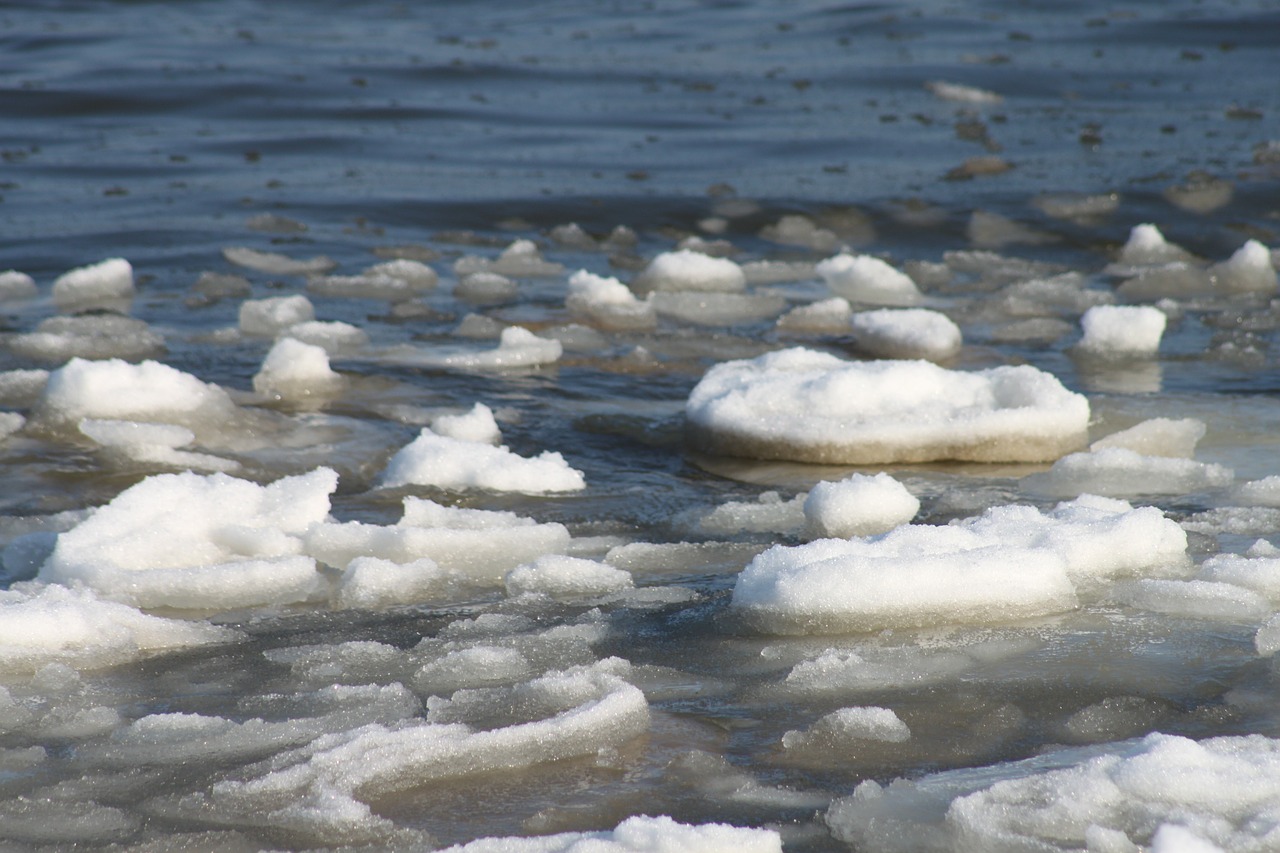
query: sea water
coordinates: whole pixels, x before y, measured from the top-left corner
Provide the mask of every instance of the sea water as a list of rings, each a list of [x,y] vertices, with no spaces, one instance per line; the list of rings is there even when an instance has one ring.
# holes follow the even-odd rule
[[[17,845],[94,844],[143,849],[450,845],[484,837],[609,830],[640,814],[776,830],[786,850],[982,849],[1005,830],[977,793],[1004,779],[1014,831],[1071,849],[1196,843],[1213,835],[1212,823],[1160,812],[1141,783],[1184,766],[1197,779],[1232,756],[1253,768],[1279,733],[1266,562],[1280,539],[1277,503],[1276,305],[1269,290],[1227,292],[1173,273],[1134,285],[1114,268],[1135,227],[1150,225],[1208,270],[1252,240],[1280,249],[1274,45],[1280,42],[1280,8],[1270,1],[1112,4],[735,2],[363,4],[231,1],[9,3],[0,14],[0,266],[32,277],[5,279],[0,513],[7,603],[48,607],[25,623],[11,613],[0,699],[0,838]],[[1096,453],[1067,472],[1044,464],[938,463],[850,468],[706,455],[685,442],[684,401],[712,365],[797,345],[864,359],[846,314],[885,306],[823,280],[817,265],[842,253],[874,258],[912,277],[924,306],[950,316],[964,336],[950,370],[1030,363],[1090,400],[1090,441],[1154,419],[1193,420],[1189,475]],[[887,472],[919,501],[916,524],[942,525],[1011,504],[1046,510],[1087,490],[1157,509],[1187,536],[1182,563],[1076,591],[1075,606],[1013,621],[964,612],[834,633],[770,632],[732,605],[739,573],[767,548],[807,543],[803,498],[818,483]],[[273,562],[271,594],[142,599],[118,585],[95,593],[47,568],[57,539],[134,485],[185,471],[264,484],[311,476],[305,497],[328,526],[294,550],[359,557],[359,566]],[[431,426],[480,405],[490,412],[481,432],[516,457],[555,453],[586,485],[563,490],[387,482],[387,464]],[[85,417],[50,398],[78,357],[163,364],[212,388],[193,416],[158,415],[186,385],[153,365],[158,401],[130,386]],[[1117,778],[1136,823],[1099,809],[1082,826],[1041,815],[1017,781],[1072,766],[1090,792]],[[1079,346],[1090,307],[1126,303],[1157,307],[1167,321],[1154,352],[1113,359]],[[729,259],[747,272],[736,292],[647,287],[642,273],[657,256],[686,248]],[[475,511],[407,588],[394,573],[412,561],[369,531],[447,523],[414,499]],[[577,270],[628,284],[649,307],[585,313],[566,303]],[[236,547],[276,559],[301,532],[266,507],[243,520]],[[1201,803],[1195,791],[1165,793],[1190,813],[1239,819],[1238,801]],[[381,279],[364,271],[394,258],[426,264],[436,274]],[[129,543],[163,548],[175,521],[129,525]],[[283,329],[315,349],[270,355]],[[430,725],[440,738],[409,748],[396,739]],[[60,275],[118,258],[81,285]],[[1252,585],[1218,566],[1245,559]],[[558,715],[577,707],[584,722],[572,732]]]

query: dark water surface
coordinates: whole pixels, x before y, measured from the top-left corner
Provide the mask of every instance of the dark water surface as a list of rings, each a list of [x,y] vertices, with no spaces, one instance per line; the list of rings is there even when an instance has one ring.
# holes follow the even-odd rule
[[[9,2],[0,7],[0,267],[33,275],[41,295],[3,303],[6,342],[58,313],[48,287],[65,270],[117,256],[133,263],[139,291],[125,311],[164,334],[163,362],[246,395],[271,341],[234,336],[240,298],[200,299],[192,287],[205,270],[246,275],[254,298],[307,292],[305,278],[235,268],[221,250],[240,245],[300,258],[325,255],[349,275],[410,245],[442,275],[439,288],[407,304],[311,295],[318,317],[359,325],[377,348],[457,346],[457,324],[472,313],[542,331],[566,324],[565,277],[579,267],[629,280],[648,259],[692,235],[730,243],[736,260],[818,261],[847,246],[904,264],[975,249],[1042,265],[1035,273],[1078,271],[1093,291],[1115,287],[1103,270],[1137,223],[1156,223],[1169,240],[1210,261],[1224,260],[1250,238],[1280,248],[1280,3],[1270,0],[1107,3],[953,2],[265,2]],[[385,462],[422,424],[386,414],[398,407],[505,407],[504,439],[524,456],[553,448],[586,474],[588,491],[563,497],[430,493],[436,499],[565,523],[575,537],[705,546],[631,564],[638,586],[692,590],[692,599],[645,605],[511,602],[500,591],[377,611],[277,607],[205,617],[245,632],[244,642],[81,674],[75,691],[21,671],[0,675],[13,696],[44,713],[61,705],[115,709],[119,723],[78,735],[0,721],[0,797],[20,804],[0,813],[0,839],[18,845],[115,845],[124,850],[335,846],[344,842],[247,813],[200,809],[188,801],[296,744],[286,738],[174,763],[111,751],[130,721],[167,712],[290,723],[316,716],[298,696],[337,684],[389,686],[423,663],[409,652],[459,618],[493,611],[527,617],[541,629],[603,623],[589,654],[630,660],[653,713],[649,735],[602,755],[414,787],[374,803],[375,812],[446,845],[488,836],[610,828],[633,813],[781,828],[787,851],[850,849],[828,832],[821,815],[860,783],[1023,759],[1064,743],[1071,715],[1117,697],[1140,700],[1140,713],[1095,737],[1104,742],[1160,731],[1194,736],[1280,733],[1271,663],[1253,652],[1255,622],[1168,616],[1106,601],[1042,623],[777,640],[737,623],[727,606],[735,575],[759,548],[800,541],[799,532],[708,534],[696,520],[719,504],[778,489],[785,500],[846,469],[693,457],[682,444],[684,398],[710,364],[796,343],[772,322],[687,322],[665,317],[656,333],[602,333],[544,369],[482,374],[435,369],[366,354],[333,361],[351,388],[317,412],[265,405],[294,419],[280,437],[237,438],[245,475],[264,482],[329,464],[341,474],[334,516],[390,525],[401,499],[370,487]],[[989,304],[1011,280],[979,274],[932,293],[965,329],[961,368],[1030,361],[1090,397],[1097,435],[1155,417],[1202,419],[1209,428],[1195,458],[1232,467],[1239,482],[1278,474],[1277,305],[1264,297],[1175,299],[1159,358],[1123,370],[1081,362],[1070,354],[1080,309],[1049,306],[1040,314],[1072,323],[1072,333],[1020,342],[998,337]],[[30,436],[0,450],[5,543],[48,514],[100,505],[156,469],[107,462],[86,445]],[[924,502],[919,521],[943,522],[1010,501],[1051,502],[1019,479],[1036,467],[933,465],[889,469]],[[778,747],[783,734],[854,704],[891,706],[913,731],[911,744],[796,763]],[[519,277],[518,297],[482,305],[454,297],[454,262],[467,255],[493,257],[516,238],[533,238],[564,275]],[[1203,514],[1233,503],[1226,489],[1136,498],[1189,525],[1195,560],[1280,538],[1275,519],[1214,526]],[[786,688],[788,670],[831,649],[854,650],[903,674],[870,687],[811,694]],[[795,213],[834,234],[832,244],[792,245],[767,229]],[[379,669],[338,644],[375,641],[405,656]],[[779,285],[789,307],[830,295],[813,276]],[[3,347],[0,370],[58,367]],[[558,242],[551,229],[576,222],[600,244]],[[999,97],[961,101],[939,95],[938,81]],[[799,343],[851,353],[846,335],[799,338]],[[73,802],[90,816],[50,831]],[[555,668],[591,662],[573,654],[545,653]],[[635,243],[602,242],[619,225],[635,232]]]

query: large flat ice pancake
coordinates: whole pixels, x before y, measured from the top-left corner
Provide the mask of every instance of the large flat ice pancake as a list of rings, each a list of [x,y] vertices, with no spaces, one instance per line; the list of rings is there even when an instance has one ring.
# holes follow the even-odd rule
[[[1003,366],[980,371],[951,371],[925,361],[890,360],[852,363],[822,352],[795,348],[713,366],[692,391],[685,407],[689,443],[699,451],[722,455],[828,464],[881,464],[953,460],[991,462],[1049,462],[1084,445],[1090,406],[1084,396],[1067,390],[1054,376],[1030,366]]]

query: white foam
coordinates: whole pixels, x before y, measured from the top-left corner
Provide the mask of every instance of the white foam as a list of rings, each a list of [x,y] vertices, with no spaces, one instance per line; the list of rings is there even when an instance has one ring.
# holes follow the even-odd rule
[[[294,325],[315,320],[315,308],[307,297],[300,294],[287,296],[273,297],[254,300],[245,300],[241,305],[239,311],[239,329],[243,334],[266,337],[274,337]]]
[[[82,582],[107,597],[148,607],[219,609],[308,600],[323,589],[313,558],[303,555],[301,534],[328,515],[330,494],[337,485],[337,475],[329,469],[318,469],[308,474],[284,478],[265,486],[220,474],[202,476],[190,473],[154,475],[129,488],[70,531],[59,534],[55,548],[39,572],[42,580],[64,583]]]
[[[1088,309],[1081,319],[1083,335],[1077,346],[1079,351],[1092,355],[1109,357],[1142,356],[1154,355],[1158,350],[1167,322],[1165,313],[1153,306],[1130,306],[1098,305]]]
[[[905,625],[997,622],[1069,610],[1077,606],[1076,582],[1160,569],[1185,563],[1186,533],[1154,507],[1134,509],[1124,502],[1089,497],[1059,505],[1046,514],[1027,506],[996,506],[980,516],[945,526],[903,525],[884,535],[863,539],[825,539],[798,546],[776,546],[755,557],[737,577],[731,604],[762,630],[781,634],[862,631]]]
[[[698,448],[721,454],[839,464],[868,464],[954,459],[981,461],[1048,461],[1083,444],[1089,416],[1089,404],[1083,396],[1066,390],[1055,377],[1025,364],[971,372],[949,371],[925,361],[848,362],[828,354],[796,347],[751,359],[721,363],[711,368],[690,394],[685,409],[690,438]]]
[[[584,270],[579,270],[569,278],[566,306],[574,315],[607,329],[647,330],[656,327],[657,319],[651,300],[639,300],[629,288],[616,278],[599,276]]]
[[[102,600],[91,590],[83,588],[71,589],[58,585],[25,585],[20,589],[0,590],[0,670],[11,672],[33,672],[51,663],[61,663],[80,669],[101,668],[168,651],[231,641],[238,636],[234,631],[201,622],[190,622],[147,615],[128,605]]]
[[[845,298],[849,301],[892,306],[910,306],[918,304],[922,300],[922,296],[915,283],[910,277],[877,258],[866,255],[839,254],[817,264],[815,270],[834,294]]]
[[[111,258],[98,263],[73,269],[59,276],[53,283],[52,294],[55,304],[61,307],[82,305],[95,302],[108,302],[130,298],[135,294],[133,269],[130,263],[122,258]]]
[[[490,408],[482,403],[476,403],[471,410],[465,413],[440,415],[433,419],[430,424],[431,430],[436,434],[461,441],[474,442],[495,445],[501,444],[502,437],[500,429]]]
[[[945,360],[957,354],[963,345],[961,329],[947,315],[929,309],[910,308],[906,309],[884,309],[854,313],[849,321],[859,348],[876,358]]]
[[[327,352],[322,347],[302,342],[291,337],[286,337],[278,340],[267,354],[261,367],[252,380],[254,390],[259,394],[277,399],[294,400],[331,395],[341,390],[345,379],[331,369]]]
[[[858,741],[875,741],[899,743],[909,740],[911,736],[910,729],[891,709],[879,707],[850,707],[843,708],[819,718],[809,729],[803,731],[795,730],[786,732],[781,739],[783,747],[787,750],[837,749],[848,748]]]
[[[133,364],[117,359],[93,361],[76,358],[50,374],[39,407],[41,416],[54,420],[75,422],[85,418],[171,423],[185,425],[197,430],[209,422],[221,422],[232,416],[236,407],[226,392],[221,388],[164,364],[152,361]]]
[[[1165,418],[1153,418],[1139,423],[1130,428],[1113,433],[1091,443],[1090,450],[1097,451],[1114,448],[1123,448],[1145,456],[1154,456],[1189,459],[1194,455],[1195,447],[1208,431],[1205,422],[1192,418],[1175,419]]]
[[[596,561],[560,555],[547,555],[527,564],[521,565],[507,574],[505,581],[508,594],[513,596],[534,593],[556,598],[598,597],[631,589],[634,585],[629,572]]]
[[[569,466],[558,452],[546,451],[533,458],[519,456],[504,446],[494,446],[442,436],[425,427],[416,439],[396,453],[388,463],[380,478],[381,486],[391,488],[406,485],[431,486],[453,490],[480,489],[538,494],[581,490],[586,484],[581,472]]]
[[[597,832],[575,832],[537,837],[487,838],[447,848],[441,853],[728,853],[782,853],[781,838],[775,830],[746,828],[722,824],[689,825],[676,822],[668,817],[636,816],[623,821],[613,831]]]
[[[743,291],[746,285],[746,279],[741,267],[734,261],[724,258],[715,258],[696,251],[685,249],[656,255],[635,279],[633,284],[638,291],[686,291],[734,293]]]
[[[809,530],[814,536],[844,538],[884,533],[910,521],[919,511],[920,501],[899,482],[884,472],[871,476],[857,473],[839,482],[820,482],[811,489],[803,504],[804,516]]]
[[[1220,465],[1176,457],[1143,455],[1124,447],[1108,447],[1094,451],[1069,454],[1054,462],[1049,471],[1026,478],[1027,485],[1062,497],[1089,493],[1110,496],[1128,496],[1148,494],[1183,494],[1228,486],[1235,480],[1233,471]]]

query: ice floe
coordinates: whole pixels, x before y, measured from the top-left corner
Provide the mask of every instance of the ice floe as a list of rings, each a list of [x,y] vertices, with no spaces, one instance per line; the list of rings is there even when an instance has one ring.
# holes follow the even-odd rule
[[[585,488],[585,480],[581,472],[571,467],[557,451],[544,451],[536,457],[521,457],[506,447],[448,437],[424,428],[416,439],[396,453],[388,463],[380,478],[381,485],[390,488],[407,485],[429,486],[453,490],[480,489],[538,494],[579,490]]]
[[[1106,357],[1153,356],[1157,351],[1167,323],[1167,316],[1157,308],[1149,306],[1128,306],[1098,305],[1088,309],[1081,318],[1083,335],[1077,346],[1079,352],[1093,356]]]
[[[677,822],[668,817],[636,816],[623,821],[613,831],[564,833],[540,837],[486,838],[444,849],[443,853],[658,853],[720,853],[731,850],[737,853],[782,853],[781,837],[774,830],[738,827],[725,824],[690,825]]]
[[[643,330],[655,328],[657,320],[651,299],[639,300],[629,288],[616,278],[599,276],[584,270],[580,270],[569,277],[566,307],[576,316],[607,329],[628,330]]]
[[[55,304],[62,308],[72,307],[83,308],[91,304],[109,304],[119,300],[128,300],[135,294],[133,266],[124,258],[111,258],[98,263],[74,269],[59,276],[53,283],[52,294]]]
[[[273,337],[285,331],[291,326],[316,320],[314,306],[308,298],[300,294],[245,300],[239,308],[239,329],[243,334],[267,337]]]
[[[284,400],[306,399],[315,396],[331,395],[341,390],[344,384],[343,377],[332,370],[326,350],[320,346],[302,342],[291,337],[285,337],[277,341],[268,353],[259,371],[254,376],[252,382],[255,391],[262,395]]]
[[[859,349],[877,358],[898,359],[926,359],[932,361],[943,361],[957,354],[963,345],[961,329],[945,314],[930,309],[908,308],[904,309],[884,309],[854,313],[849,321]]]
[[[740,292],[747,286],[745,276],[740,266],[732,260],[714,257],[692,250],[685,249],[663,253],[653,258],[632,283],[638,292],[661,291]]]
[[[834,294],[855,302],[892,306],[911,306],[920,303],[923,298],[914,281],[907,275],[880,259],[867,255],[838,254],[817,264],[816,271]]]
[[[1064,388],[1054,376],[1029,366],[1008,366],[973,372],[950,371],[924,361],[847,362],[829,354],[795,347],[751,359],[720,363],[709,370],[687,398],[686,413],[690,442],[699,450],[725,455],[840,464],[866,464],[953,459],[984,461],[1049,461],[1083,445],[1089,414],[1088,400]]]
[[[803,505],[804,516],[810,533],[824,537],[844,538],[885,533],[902,524],[910,522],[919,511],[920,502],[904,485],[884,472],[874,475],[855,474],[844,480],[833,482],[826,481],[816,484],[805,497]]]

